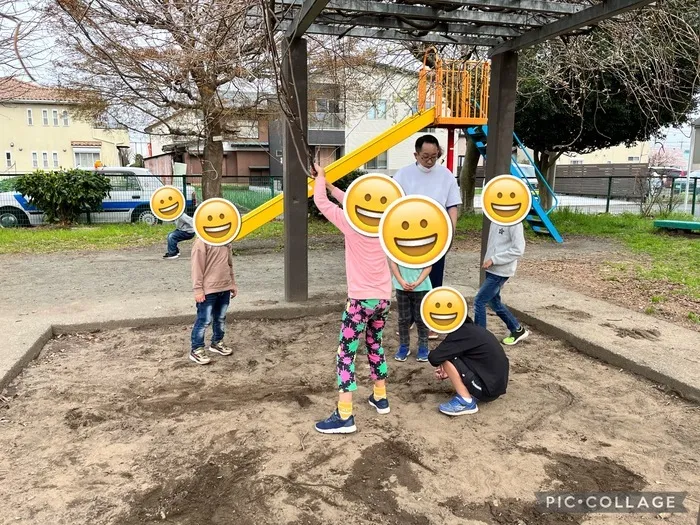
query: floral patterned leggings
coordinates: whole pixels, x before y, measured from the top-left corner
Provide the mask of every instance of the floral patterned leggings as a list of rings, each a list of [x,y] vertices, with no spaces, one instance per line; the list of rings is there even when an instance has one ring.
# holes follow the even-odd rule
[[[359,337],[364,332],[370,370],[370,376],[373,381],[387,379],[387,368],[382,341],[383,331],[387,318],[391,301],[387,300],[364,300],[348,299],[345,310],[343,314],[337,354],[337,367],[338,387],[341,392],[351,392],[357,389],[355,378],[355,358],[359,344]]]

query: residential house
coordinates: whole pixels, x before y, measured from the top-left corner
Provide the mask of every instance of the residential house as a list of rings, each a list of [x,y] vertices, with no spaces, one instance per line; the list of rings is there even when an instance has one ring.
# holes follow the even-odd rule
[[[0,174],[26,173],[38,169],[93,167],[97,159],[107,166],[119,166],[119,147],[129,147],[129,135],[125,129],[114,129],[102,123],[91,122],[74,116],[75,102],[68,100],[56,89],[25,82],[12,78],[0,78],[0,150],[3,156]]]
[[[269,177],[282,179],[284,121],[281,116],[272,119],[242,120],[229,122],[229,128],[235,131],[229,135],[221,137],[224,148],[223,177],[237,178],[231,182],[248,183],[259,179],[264,186]],[[168,177],[173,174],[174,163],[185,164],[186,174],[197,175],[202,173],[203,143],[195,137],[170,135],[168,129],[198,130],[201,121],[194,112],[179,112],[144,129],[149,138],[149,154],[145,160],[146,167],[156,174]],[[309,145],[318,149],[322,164],[326,165],[344,154],[345,133],[339,86],[331,84],[310,82],[309,87]]]
[[[350,91],[349,96],[353,99],[348,108],[345,129],[345,147],[348,152],[352,151],[418,111],[417,102],[418,97],[417,90],[418,72],[387,66],[382,68],[376,68],[361,74],[354,84],[361,86],[361,90]],[[447,148],[447,129],[427,128],[399,143],[366,164],[362,169],[366,171],[393,175],[402,167],[414,161],[415,141],[421,134],[430,133],[437,137],[444,150]],[[446,164],[446,156],[440,161]]]
[[[181,136],[169,134],[170,129],[185,129],[197,131],[200,122],[195,113],[181,111],[168,118],[148,126],[145,131],[149,138],[148,150],[149,154],[145,159],[145,166],[153,173],[162,176],[171,176],[173,172],[173,163],[180,163],[186,165],[186,173],[193,175],[202,174],[203,141],[193,136]],[[222,176],[248,177],[252,175],[269,176],[269,160],[268,123],[264,120],[242,120],[229,123],[229,128],[235,131],[229,135],[217,138],[223,143],[224,156]]]

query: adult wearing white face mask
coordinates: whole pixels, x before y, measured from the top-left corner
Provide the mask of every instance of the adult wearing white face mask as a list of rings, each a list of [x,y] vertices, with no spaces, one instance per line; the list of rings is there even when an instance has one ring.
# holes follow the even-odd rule
[[[433,199],[445,207],[452,222],[453,231],[456,231],[456,226],[459,213],[459,207],[462,203],[460,192],[456,179],[453,173],[443,166],[437,164],[438,159],[442,156],[443,152],[436,137],[429,135],[423,135],[416,140],[414,157],[415,162],[398,170],[393,178],[403,189],[406,195],[423,195]],[[433,288],[442,286],[444,273],[445,257],[433,264],[429,278]],[[437,339],[437,334],[431,331],[429,339]]]

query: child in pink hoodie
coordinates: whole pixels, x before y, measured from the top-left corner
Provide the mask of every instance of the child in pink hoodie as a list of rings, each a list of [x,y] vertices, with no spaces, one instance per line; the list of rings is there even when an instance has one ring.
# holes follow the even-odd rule
[[[328,419],[316,423],[315,428],[322,433],[351,433],[356,431],[352,407],[352,395],[356,389],[354,361],[359,344],[359,337],[364,331],[371,377],[374,382],[373,394],[369,398],[369,403],[382,415],[390,412],[386,391],[387,365],[382,344],[383,331],[389,310],[392,291],[391,275],[387,258],[378,238],[361,235],[350,226],[341,208],[328,199],[327,189],[331,190],[333,198],[342,204],[345,193],[325,180],[325,171],[316,163],[311,174],[315,177],[314,202],[323,215],[343,233],[345,238],[345,256],[348,298],[342,319],[337,356],[337,377],[339,396],[337,408]]]

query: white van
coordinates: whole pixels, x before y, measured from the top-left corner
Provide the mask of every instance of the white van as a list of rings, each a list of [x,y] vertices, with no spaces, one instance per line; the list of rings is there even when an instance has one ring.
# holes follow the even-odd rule
[[[140,222],[153,225],[159,222],[150,209],[150,197],[156,190],[164,185],[159,178],[146,169],[130,167],[103,167],[99,168],[86,168],[85,171],[96,171],[110,179],[111,187],[109,194],[103,201],[101,210],[90,213],[89,221],[93,223],[119,223]],[[44,212],[29,204],[27,197],[15,191],[0,192],[0,227],[36,226],[44,223]],[[196,194],[193,187],[187,186],[186,206],[188,214],[192,214],[196,205]],[[88,222],[87,214],[83,214],[80,222]]]

